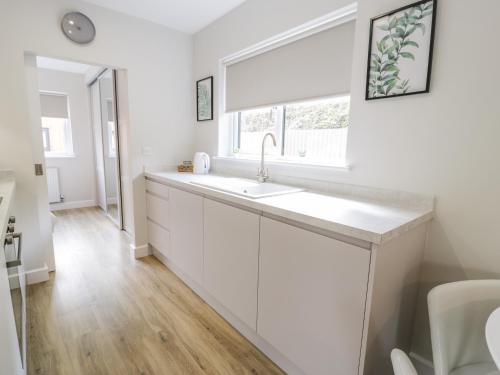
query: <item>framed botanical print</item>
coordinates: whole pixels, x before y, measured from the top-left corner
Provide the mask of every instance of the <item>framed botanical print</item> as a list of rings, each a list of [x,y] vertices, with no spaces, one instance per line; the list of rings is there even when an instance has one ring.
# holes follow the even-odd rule
[[[366,89],[365,100],[378,99],[429,92],[431,71],[437,0],[423,0],[381,15],[371,19]]]
[[[213,120],[213,76],[212,76],[196,81],[197,103],[197,121],[204,121]]]

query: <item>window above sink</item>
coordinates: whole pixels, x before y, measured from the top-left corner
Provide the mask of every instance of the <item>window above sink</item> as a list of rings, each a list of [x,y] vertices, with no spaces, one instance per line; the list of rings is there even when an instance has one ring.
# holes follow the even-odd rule
[[[263,134],[271,132],[279,142],[275,149],[266,146],[268,163],[287,164],[307,168],[349,169],[346,160],[346,150],[350,116],[351,71],[355,29],[355,7],[344,9],[327,22],[317,21],[275,36],[220,59],[220,90],[218,159],[231,159],[235,162],[259,160]]]
[[[260,159],[261,145],[263,137],[268,131],[274,134],[278,142],[277,147],[268,147],[268,160],[325,165],[345,165],[347,139],[349,120],[349,113],[350,97],[345,95],[336,97],[241,111],[230,114],[233,130],[233,136],[231,148],[233,157],[247,159]]]

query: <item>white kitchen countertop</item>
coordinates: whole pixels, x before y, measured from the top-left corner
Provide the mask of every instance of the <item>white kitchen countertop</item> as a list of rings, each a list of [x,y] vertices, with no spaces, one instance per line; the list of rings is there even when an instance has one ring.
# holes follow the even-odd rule
[[[382,244],[419,225],[433,218],[433,210],[429,204],[417,204],[410,202],[406,205],[400,199],[394,203],[350,195],[329,194],[307,191],[256,199],[249,198],[193,184],[192,181],[202,183],[209,178],[228,178],[223,176],[209,175],[194,175],[190,173],[166,172],[146,172],[145,177],[149,179],[210,197],[273,215],[331,232],[376,244]],[[380,191],[375,191],[374,196],[380,195]]]

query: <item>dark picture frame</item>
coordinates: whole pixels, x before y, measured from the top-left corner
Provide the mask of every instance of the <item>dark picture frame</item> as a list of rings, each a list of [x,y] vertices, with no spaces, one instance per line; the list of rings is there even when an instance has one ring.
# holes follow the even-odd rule
[[[438,0],[422,0],[380,15],[370,19],[370,31],[367,66],[365,100],[371,100],[405,96],[426,93],[430,92],[430,86],[433,55],[437,7]],[[417,41],[408,38],[414,33],[418,39],[424,41],[427,48],[427,58],[418,53],[421,46]],[[417,87],[412,87],[412,79],[407,77],[406,73],[412,73],[412,77],[417,76]],[[373,39],[376,32],[380,34],[385,32],[387,34],[379,41]],[[400,65],[404,65],[405,75],[401,78],[400,74],[403,69]],[[374,46],[377,52],[372,51]],[[425,65],[427,70],[423,73]]]
[[[213,120],[213,76],[210,76],[196,81],[197,110],[197,121],[200,122],[205,121],[209,121]]]

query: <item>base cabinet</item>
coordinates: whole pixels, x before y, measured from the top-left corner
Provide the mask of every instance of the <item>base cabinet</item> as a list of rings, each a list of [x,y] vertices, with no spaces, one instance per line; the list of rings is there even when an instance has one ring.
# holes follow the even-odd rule
[[[357,374],[362,340],[362,333],[369,272],[370,251],[286,224],[263,217],[261,221],[260,235],[258,324],[257,329],[259,334],[306,373],[318,375],[345,374]]]
[[[268,218],[265,213],[240,208],[176,188],[147,180],[148,227],[149,243],[162,253],[173,271],[231,324],[289,374],[340,375],[379,375],[391,372],[390,350],[395,347],[409,350],[416,301],[419,270],[427,232],[425,224],[416,227],[381,245],[361,244],[362,248],[327,236],[280,221]]]
[[[259,237],[259,215],[204,198],[204,276],[203,285],[206,290],[230,311],[250,327],[256,331]]]
[[[177,266],[188,276],[200,285],[202,284],[203,266],[203,197],[174,188],[170,188],[169,193],[170,227],[170,237],[172,250],[172,261]]]

